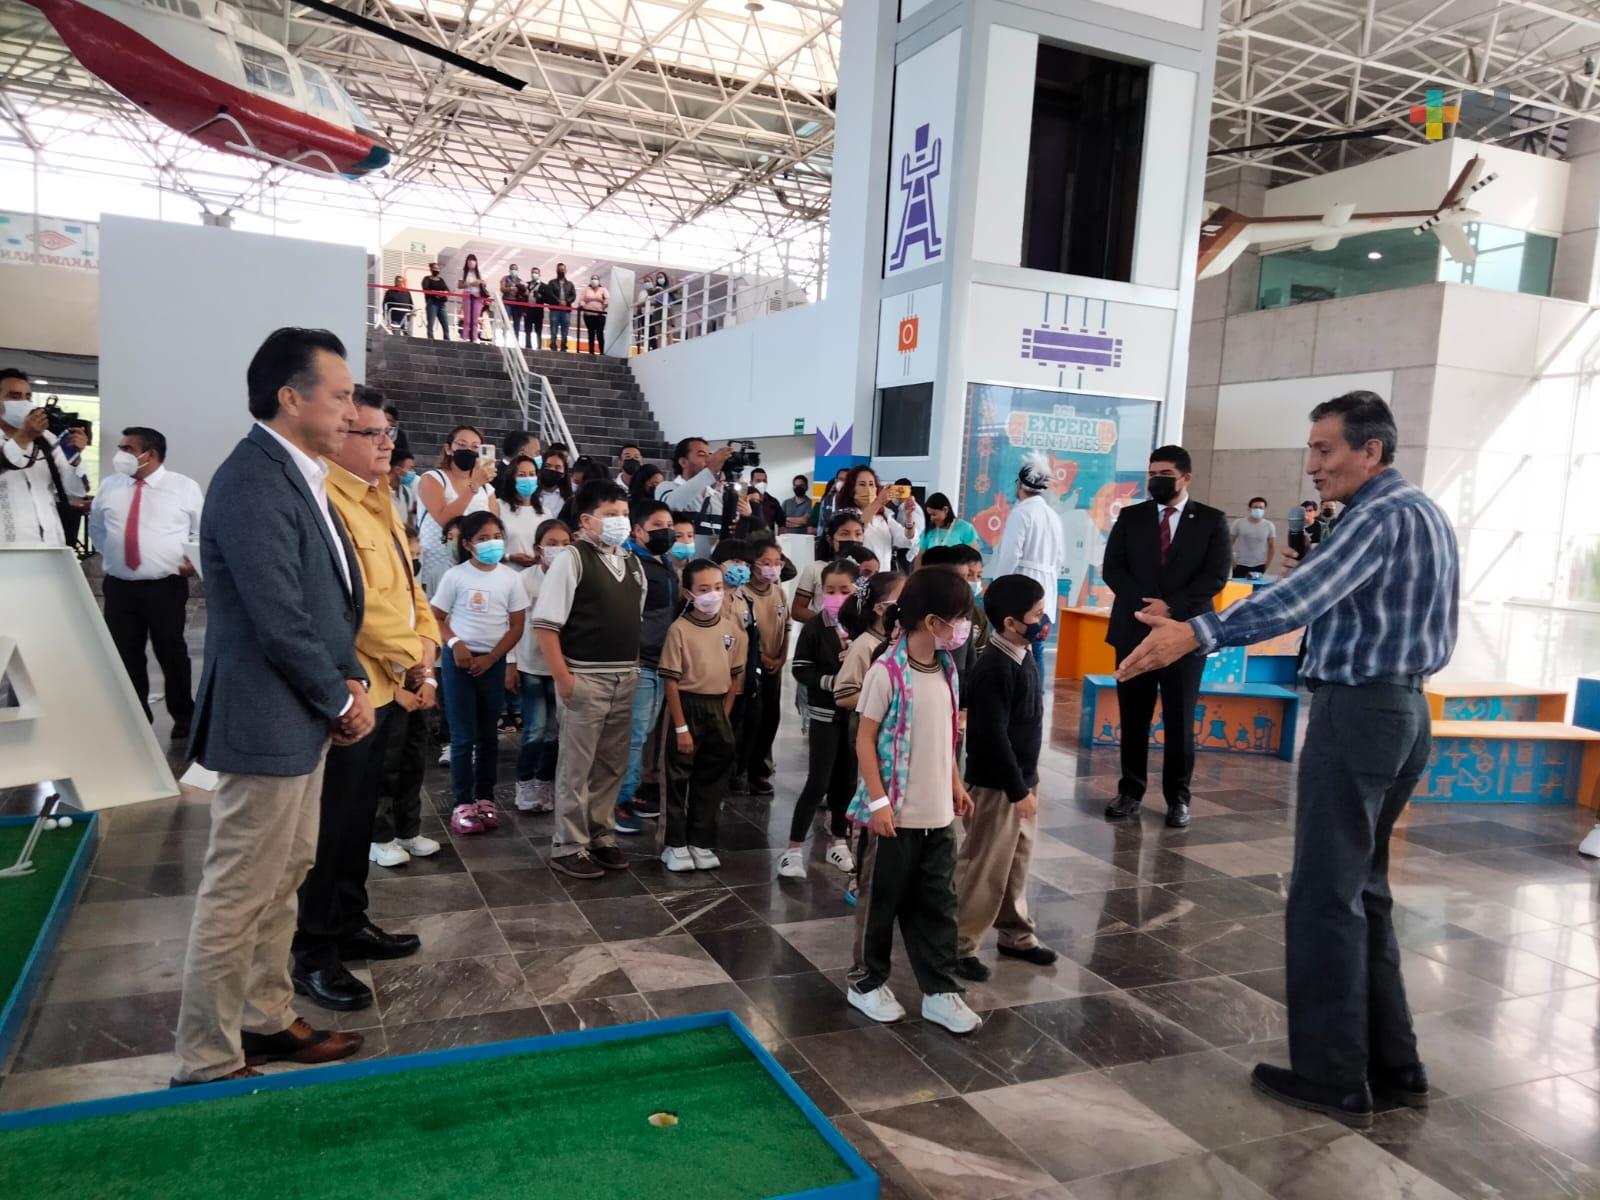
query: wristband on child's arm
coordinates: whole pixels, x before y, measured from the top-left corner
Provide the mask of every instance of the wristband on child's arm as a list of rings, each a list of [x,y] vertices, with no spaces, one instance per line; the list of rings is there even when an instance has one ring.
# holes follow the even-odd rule
[[[684,734],[690,731],[688,725],[675,726],[674,732],[677,734]]]
[[[887,796],[883,796],[869,802],[867,808],[869,812],[874,813],[891,804]]]

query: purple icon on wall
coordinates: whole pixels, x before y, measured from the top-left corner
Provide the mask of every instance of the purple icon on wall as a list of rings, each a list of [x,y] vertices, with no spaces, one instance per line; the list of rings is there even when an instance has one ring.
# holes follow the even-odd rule
[[[1067,296],[1064,321],[1050,323],[1050,297],[1046,298],[1044,322],[1038,326],[1024,327],[1021,332],[1021,358],[1058,372],[1058,382],[1065,384],[1067,371],[1076,371],[1078,384],[1082,383],[1087,373],[1097,373],[1122,367],[1123,339],[1107,331],[1109,307],[1107,302],[1077,298],[1081,306],[1081,320],[1074,318],[1074,297]]]
[[[1086,367],[1098,371],[1121,366],[1122,339],[1107,335],[1074,332],[1042,327],[1024,328],[1022,335],[1022,357],[1048,365]]]
[[[894,250],[891,256],[889,270],[895,272],[904,268],[910,249],[915,245],[922,245],[924,264],[937,260],[942,255],[942,240],[939,235],[931,181],[941,170],[942,138],[930,138],[931,125],[925,124],[916,127],[912,153],[901,156],[900,187],[905,196]]]

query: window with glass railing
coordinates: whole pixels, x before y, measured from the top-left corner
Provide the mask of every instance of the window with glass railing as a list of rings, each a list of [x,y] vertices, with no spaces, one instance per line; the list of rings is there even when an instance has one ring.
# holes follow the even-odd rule
[[[1257,309],[1266,309],[1385,291],[1442,281],[1549,296],[1557,239],[1550,236],[1478,223],[1463,226],[1464,234],[1477,251],[1476,263],[1468,265],[1447,258],[1435,234],[1403,228],[1347,237],[1331,250],[1319,251],[1304,248],[1266,254],[1261,256]]]

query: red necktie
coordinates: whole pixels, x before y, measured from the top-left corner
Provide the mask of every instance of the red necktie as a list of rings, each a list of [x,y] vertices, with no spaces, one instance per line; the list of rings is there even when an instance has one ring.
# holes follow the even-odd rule
[[[1169,522],[1176,509],[1170,506],[1163,506],[1161,510],[1160,527],[1160,558],[1164,565],[1170,546],[1172,534]]]
[[[134,495],[127,516],[124,557],[126,567],[131,571],[138,570],[142,562],[139,540],[139,519],[141,507],[142,493],[146,481],[136,478]]]

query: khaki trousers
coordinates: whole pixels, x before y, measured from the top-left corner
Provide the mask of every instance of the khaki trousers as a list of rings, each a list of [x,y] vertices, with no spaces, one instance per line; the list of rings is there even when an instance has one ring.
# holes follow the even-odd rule
[[[974,957],[980,940],[991,925],[998,931],[999,943],[1009,948],[1026,949],[1038,944],[1033,920],[1028,912],[1025,894],[1026,882],[1037,830],[1037,818],[1021,820],[1003,790],[977,787],[969,789],[976,809],[966,823],[966,832],[955,869],[959,901],[958,928],[958,954],[962,957]]]
[[[635,669],[624,672],[574,674],[575,686],[570,702],[557,701],[561,715],[552,857],[563,857],[593,846],[615,846],[614,810],[630,751],[633,696],[638,678]]]
[[[176,1042],[179,1081],[203,1082],[220,1077],[245,1066],[240,1043],[241,1030],[272,1036],[293,1024],[290,948],[297,921],[297,891],[315,857],[323,776],[327,745],[309,775],[282,777],[222,773],[211,803],[212,827],[188,943]]]

